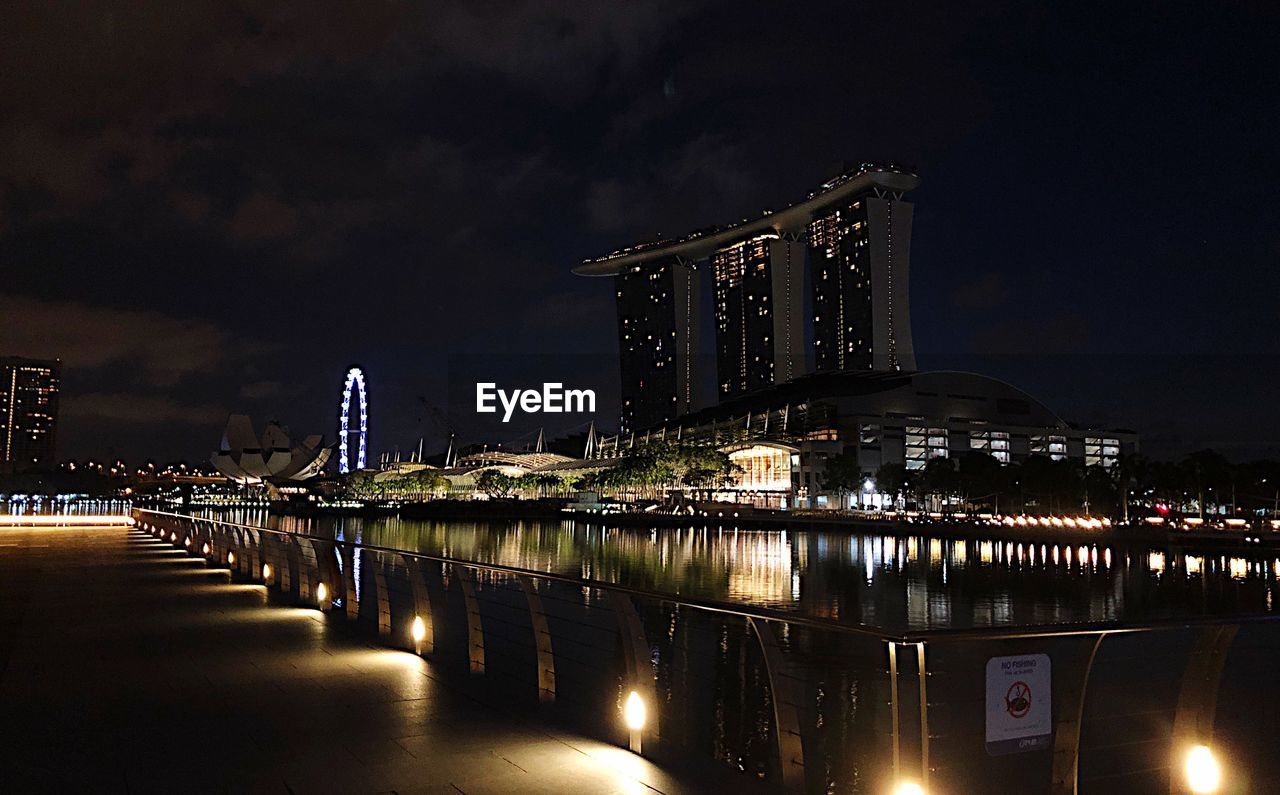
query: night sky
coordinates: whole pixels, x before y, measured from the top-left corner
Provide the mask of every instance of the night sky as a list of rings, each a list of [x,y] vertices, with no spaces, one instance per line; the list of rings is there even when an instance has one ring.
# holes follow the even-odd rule
[[[353,362],[367,369],[373,403],[371,448],[445,443],[427,403],[447,409],[448,358],[500,354],[582,354],[612,378],[616,353],[611,283],[570,275],[577,261],[638,240],[739,219],[796,200],[850,163],[896,160],[919,170],[911,280],[915,342],[921,368],[963,367],[1010,379],[1073,420],[1136,429],[1155,456],[1212,445],[1237,458],[1280,453],[1274,378],[1280,364],[1280,153],[1280,13],[1272,2],[1000,4],[652,2],[280,3],[265,11],[240,3],[9,3],[0,30],[0,355],[60,357],[65,365],[59,455],[207,459],[231,410],[332,437],[343,372]]]

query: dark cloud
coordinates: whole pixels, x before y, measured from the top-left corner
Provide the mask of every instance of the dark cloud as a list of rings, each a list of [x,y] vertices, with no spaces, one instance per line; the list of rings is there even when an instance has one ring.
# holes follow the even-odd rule
[[[968,310],[992,309],[1004,305],[1007,300],[1007,290],[1004,276],[995,272],[984,272],[973,280],[961,285],[952,295],[951,304],[956,308]]]
[[[976,334],[970,347],[978,354],[1011,355],[1053,357],[1061,355],[1082,353],[1089,350],[1091,323],[1083,314],[1073,311],[1059,311],[1013,317],[996,321]]]
[[[284,389],[282,384],[278,381],[272,380],[266,380],[247,383],[240,387],[239,393],[242,398],[251,400],[255,400],[277,396],[283,393]]]
[[[44,301],[21,297],[0,295],[0,316],[3,320],[0,337],[4,349],[42,358],[62,358],[65,368],[96,370],[111,367],[128,371],[133,381],[156,386],[173,386],[188,376],[218,371],[231,351],[243,354],[248,348],[212,323],[174,318],[154,311],[92,307],[72,302]]]
[[[213,406],[194,406],[182,405],[166,397],[128,393],[90,393],[70,396],[61,407],[62,416],[74,422],[83,419],[146,426],[159,423],[204,426],[214,424],[226,417],[225,409]]]
[[[0,31],[0,353],[61,356],[68,364],[67,406],[79,395],[138,395],[176,424],[209,407],[270,412],[300,428],[328,430],[341,374],[352,361],[367,365],[375,390],[374,448],[414,441],[421,430],[414,395],[442,382],[441,363],[450,352],[602,352],[613,348],[609,282],[569,276],[573,263],[634,241],[739,219],[798,198],[848,163],[892,159],[919,167],[912,281],[915,337],[922,364],[947,353],[1124,347],[1165,352],[1247,345],[1273,351],[1277,200],[1275,10],[1257,3],[1149,9],[1101,4],[747,4],[720,2],[275,3],[265,7],[213,1],[120,3],[15,4]],[[148,428],[118,416],[68,424],[63,452],[203,456],[221,423]]]

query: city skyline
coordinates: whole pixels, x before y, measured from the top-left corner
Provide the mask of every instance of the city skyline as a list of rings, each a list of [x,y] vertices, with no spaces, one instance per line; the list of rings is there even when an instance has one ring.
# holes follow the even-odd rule
[[[0,354],[64,359],[60,458],[204,459],[232,411],[332,433],[335,372],[355,360],[367,364],[380,414],[369,443],[377,451],[417,441],[421,395],[442,401],[445,357],[513,349],[610,355],[614,324],[612,295],[564,271],[584,253],[687,228],[688,219],[751,217],[841,171],[841,160],[899,160],[919,169],[911,281],[914,345],[920,368],[961,366],[1009,379],[1082,424],[1141,426],[1145,447],[1218,447],[1239,458],[1274,450],[1280,431],[1249,400],[1275,360],[1275,227],[1273,116],[1259,98],[1273,82],[1275,13],[1264,7],[1180,8],[1153,15],[1138,10],[995,6],[976,12],[826,7],[763,27],[751,10],[714,4],[682,11],[643,4],[556,27],[557,13],[512,5],[510,26],[475,10],[389,12],[340,46],[285,12],[243,17],[231,9],[195,6],[154,15],[86,13],[79,27],[61,27],[46,9],[32,9],[6,30],[0,187]],[[1188,175],[1228,169],[1233,177],[1225,202],[1188,189]],[[87,55],[83,62],[24,44],[53,38]]]

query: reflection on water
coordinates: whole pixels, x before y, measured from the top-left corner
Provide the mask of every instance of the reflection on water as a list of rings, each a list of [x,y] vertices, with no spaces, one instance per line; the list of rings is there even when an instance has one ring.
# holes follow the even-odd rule
[[[820,531],[768,531],[724,529],[634,529],[574,521],[423,521],[388,518],[268,516],[264,511],[218,512],[223,519],[474,561],[607,581],[689,597],[746,603],[896,631],[930,628],[1147,619],[1212,614],[1271,613],[1276,589],[1280,588],[1280,560],[1182,553],[1176,550],[1122,545],[1024,543],[988,540],[970,541],[921,536],[905,538]]]

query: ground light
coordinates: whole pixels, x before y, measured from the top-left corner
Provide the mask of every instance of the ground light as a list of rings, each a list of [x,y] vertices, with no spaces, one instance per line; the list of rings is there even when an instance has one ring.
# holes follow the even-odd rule
[[[1218,792],[1221,782],[1221,769],[1218,761],[1211,750],[1205,745],[1196,745],[1189,750],[1185,761],[1184,770],[1189,790],[1193,793],[1201,794]]]
[[[898,783],[893,790],[893,795],[925,795],[925,790],[917,783],[913,781],[904,781]]]
[[[644,730],[647,718],[647,711],[644,701],[637,691],[632,690],[627,697],[623,709],[623,717],[627,728],[633,731]]]
[[[422,620],[422,616],[413,616],[413,626],[411,630],[413,637],[413,644],[417,653],[422,654],[422,640],[426,639],[426,622]]]

